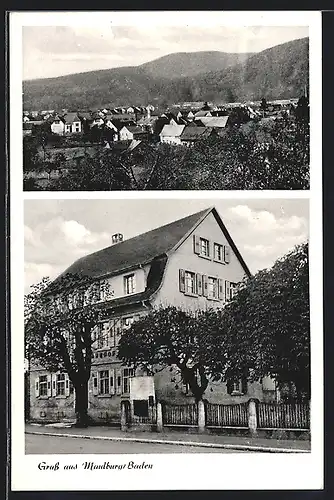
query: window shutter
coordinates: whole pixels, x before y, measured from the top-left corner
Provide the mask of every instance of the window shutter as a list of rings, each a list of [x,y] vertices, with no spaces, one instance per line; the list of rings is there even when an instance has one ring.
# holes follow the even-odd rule
[[[202,292],[203,296],[207,297],[208,295],[208,279],[207,275],[204,275],[202,276],[203,280],[203,287]]]
[[[68,375],[69,374],[65,374],[65,395],[67,398],[70,394],[70,381]]]
[[[51,392],[52,390],[51,394],[52,396],[56,396],[56,375],[57,374],[53,373],[51,375],[51,381],[52,387]]]
[[[51,374],[48,374],[47,377],[47,396],[50,397],[51,397],[52,393],[51,380]]]
[[[116,391],[118,395],[122,394],[122,374],[121,370],[117,370],[117,372],[116,379],[117,377],[116,384]]]
[[[241,391],[243,394],[247,394],[248,382],[247,384],[247,379],[244,375],[244,377],[242,377],[241,382]]]
[[[197,293],[200,297],[203,293],[203,290],[202,275],[198,273],[196,274],[197,288]]]
[[[96,371],[95,373],[92,373],[93,390],[93,395],[97,395],[98,393],[98,379]]]
[[[115,370],[113,369],[109,369],[109,393],[112,395],[116,394],[115,393]]]
[[[194,235],[193,234],[193,239],[194,253],[199,254],[200,254],[200,240],[198,236]]]
[[[229,301],[230,299],[230,282],[226,280],[225,283],[225,301]]]
[[[38,397],[39,395],[39,378],[38,376],[35,382],[35,396]]]
[[[180,292],[185,292],[185,270],[181,269],[179,269],[179,288]]]
[[[224,300],[224,280],[219,278],[218,279],[218,297],[220,300]]]
[[[224,261],[225,263],[229,263],[230,261],[230,247],[226,245],[224,247]]]

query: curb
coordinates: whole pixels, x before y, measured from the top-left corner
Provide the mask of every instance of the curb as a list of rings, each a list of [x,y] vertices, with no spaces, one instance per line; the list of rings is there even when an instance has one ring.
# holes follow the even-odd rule
[[[231,449],[255,452],[282,453],[310,453],[310,450],[267,447],[261,446],[230,444],[208,443],[188,441],[180,441],[156,439],[119,437],[97,436],[91,436],[78,434],[60,433],[45,432],[25,431],[26,434],[63,437],[70,438],[90,439],[125,442],[132,442],[176,445],[209,448]]]

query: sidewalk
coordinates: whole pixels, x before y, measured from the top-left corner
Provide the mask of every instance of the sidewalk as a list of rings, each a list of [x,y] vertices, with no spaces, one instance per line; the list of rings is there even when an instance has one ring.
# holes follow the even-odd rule
[[[172,444],[213,448],[226,448],[238,450],[260,452],[274,452],[301,453],[310,452],[310,442],[303,440],[282,440],[233,436],[228,436],[204,434],[191,434],[180,432],[171,431],[162,433],[138,431],[124,432],[119,429],[104,426],[92,427],[85,429],[81,429],[66,427],[55,427],[46,425],[26,424],[25,429],[26,434],[40,434],[48,436],[53,436],[58,435],[63,437],[107,440],[114,441],[128,441],[159,444]]]

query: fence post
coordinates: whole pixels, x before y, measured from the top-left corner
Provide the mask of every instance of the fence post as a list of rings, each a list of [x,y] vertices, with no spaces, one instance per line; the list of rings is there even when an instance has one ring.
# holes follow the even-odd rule
[[[256,402],[254,399],[250,399],[248,403],[248,424],[249,430],[251,435],[254,436],[257,434],[257,419]]]
[[[199,400],[198,403],[198,431],[201,432],[205,431],[205,409],[204,402],[201,400]]]
[[[157,414],[156,417],[157,419],[156,424],[156,428],[157,432],[162,432],[163,428],[162,411],[162,406],[160,402],[157,402],[156,409]]]
[[[127,421],[126,408],[125,401],[121,401],[121,430],[124,431],[127,429]]]

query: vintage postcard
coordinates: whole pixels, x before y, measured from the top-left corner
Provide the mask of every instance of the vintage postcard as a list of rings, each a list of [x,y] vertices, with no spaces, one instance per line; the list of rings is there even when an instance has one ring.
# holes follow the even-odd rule
[[[65,12],[10,13],[11,213],[11,401],[11,487],[13,491],[74,490],[186,490],[319,489],[323,488],[322,270],[321,99],[321,12],[175,12]]]

